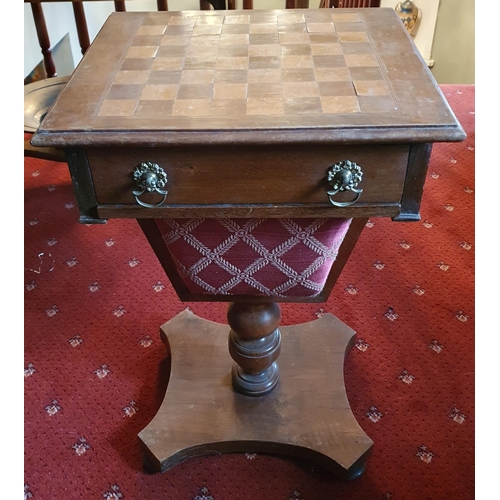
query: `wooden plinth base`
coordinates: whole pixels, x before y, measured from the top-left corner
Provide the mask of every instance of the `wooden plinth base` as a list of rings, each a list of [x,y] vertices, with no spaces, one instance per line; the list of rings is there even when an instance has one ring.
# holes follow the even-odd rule
[[[255,398],[236,393],[232,388],[231,371],[233,362],[228,353],[228,326],[205,320],[186,310],[161,326],[161,335],[171,355],[171,375],[165,398],[157,414],[146,428],[138,434],[144,450],[146,467],[157,472],[164,472],[192,457],[222,453],[267,453],[291,456],[311,461],[327,469],[341,479],[353,479],[362,473],[366,461],[372,450],[373,442],[360,427],[351,410],[344,387],[343,368],[345,355],[354,342],[355,332],[333,315],[326,314],[317,320],[299,325],[281,327],[282,345],[279,359],[280,379],[276,388],[268,395]]]

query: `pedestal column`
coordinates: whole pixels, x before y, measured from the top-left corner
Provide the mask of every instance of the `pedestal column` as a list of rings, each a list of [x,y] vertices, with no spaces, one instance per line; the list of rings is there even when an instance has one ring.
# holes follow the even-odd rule
[[[234,390],[242,394],[256,397],[266,395],[275,388],[279,380],[279,369],[276,360],[279,356],[281,344],[281,334],[278,327],[281,319],[281,311],[278,303],[254,303],[236,302],[229,305],[227,316],[228,322],[231,329],[229,335],[229,354],[236,363],[232,370],[232,381]]]

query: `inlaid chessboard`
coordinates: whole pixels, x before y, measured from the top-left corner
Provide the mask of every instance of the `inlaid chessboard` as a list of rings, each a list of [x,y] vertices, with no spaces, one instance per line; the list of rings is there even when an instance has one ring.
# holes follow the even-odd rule
[[[254,141],[308,141],[411,140],[447,140],[457,134],[455,118],[399,17],[392,8],[310,9],[147,12],[115,12],[110,15],[39,128],[32,142],[37,146],[114,144],[126,140],[135,145]]]
[[[369,113],[398,113],[398,107],[384,66],[371,39],[362,12],[335,12],[330,9],[310,10],[304,9],[287,11],[195,11],[146,16],[135,33],[97,113],[99,117],[163,118],[168,117],[217,117],[231,119],[246,117],[287,117]]]

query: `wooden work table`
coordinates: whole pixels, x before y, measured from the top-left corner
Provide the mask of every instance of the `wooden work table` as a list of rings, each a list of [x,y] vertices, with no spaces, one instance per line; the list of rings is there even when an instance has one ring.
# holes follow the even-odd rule
[[[392,8],[324,9],[112,13],[32,139],[34,146],[64,148],[73,181],[82,223],[103,223],[109,218],[136,218],[182,300],[229,301],[228,322],[231,328],[201,319],[187,311],[164,323],[160,333],[172,356],[172,372],[165,400],[156,417],[139,435],[149,467],[162,472],[190,457],[211,452],[253,452],[283,453],[314,460],[346,480],[360,474],[374,444],[352,416],[343,381],[343,361],[356,333],[330,313],[312,323],[281,328],[279,302],[325,301],[369,217],[389,217],[396,221],[417,221],[432,143],[464,140],[464,133],[401,22]],[[260,286],[267,278],[263,272],[257,287],[247,273],[235,272],[244,286],[210,285],[185,267],[165,225],[177,228],[176,237],[187,241],[194,235],[181,221],[235,221],[234,237],[245,239],[244,220],[293,221],[300,226],[300,220],[327,222],[342,236],[321,290],[309,293],[302,276],[296,277],[295,293],[284,293],[285,288]],[[221,256],[206,250],[207,267]]]

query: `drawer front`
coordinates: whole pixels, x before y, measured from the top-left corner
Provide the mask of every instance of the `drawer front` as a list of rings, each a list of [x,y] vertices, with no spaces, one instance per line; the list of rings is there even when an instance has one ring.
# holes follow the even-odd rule
[[[337,203],[378,204],[400,203],[405,179],[409,149],[409,145],[357,145],[336,147],[293,145],[287,147],[264,147],[260,146],[185,148],[93,148],[86,151],[99,205],[140,205],[138,201],[152,205],[159,205],[164,200],[164,205],[232,205],[236,204],[259,205],[313,205],[326,206]],[[363,191],[358,196],[357,191],[347,190],[337,192],[334,196],[327,195],[334,189],[328,181],[329,166],[347,160],[355,163],[361,168],[362,176],[355,189]],[[165,196],[155,191],[137,196],[139,189],[133,175],[134,169],[143,162],[155,163],[165,171],[167,183],[163,190],[169,193]]]

